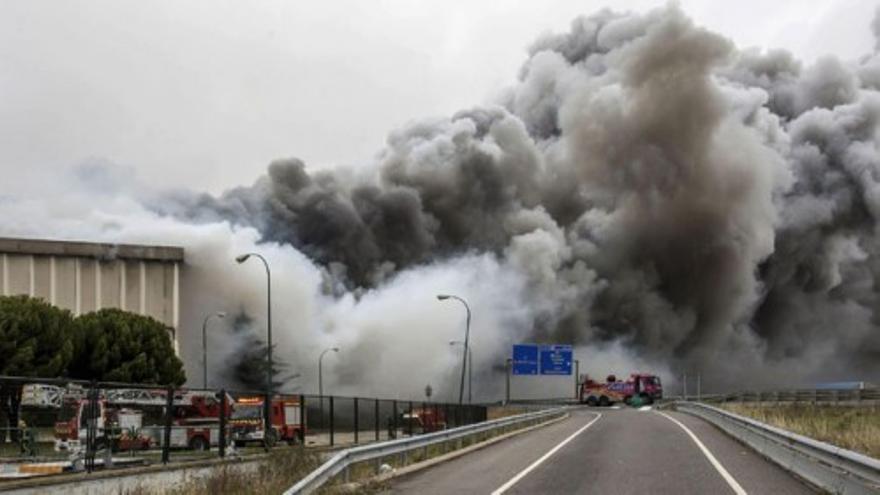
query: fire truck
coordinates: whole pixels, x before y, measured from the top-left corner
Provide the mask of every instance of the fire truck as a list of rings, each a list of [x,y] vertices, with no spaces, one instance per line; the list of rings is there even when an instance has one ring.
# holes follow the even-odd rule
[[[264,397],[243,397],[236,400],[232,416],[229,422],[232,432],[231,436],[236,446],[242,446],[248,443],[264,442],[271,447],[279,441],[284,441],[291,445],[297,442],[300,431],[305,432],[304,422],[301,417],[300,401],[293,399],[276,398],[272,400],[270,409],[271,427],[266,435],[264,416]]]
[[[580,402],[592,406],[609,406],[616,402],[621,402],[625,404],[650,404],[657,400],[662,399],[662,386],[659,376],[634,372],[626,381],[619,380],[613,375],[609,375],[604,383],[595,381],[587,377],[583,380],[580,390]]]
[[[438,431],[445,429],[447,425],[444,409],[433,407],[425,407],[423,408],[414,408],[411,413],[408,411],[401,414],[401,427],[403,431],[408,432],[412,427],[413,434],[420,434]]]
[[[83,394],[65,394],[61,400],[59,421],[55,424],[55,450],[65,450],[78,447],[85,441],[89,423],[94,422],[97,432],[97,443],[99,448],[110,447],[115,450],[140,450],[160,446],[164,440],[165,409],[167,405],[167,391],[140,389],[111,389],[105,391],[97,398],[95,410],[90,410],[88,398]],[[172,427],[169,445],[173,448],[187,448],[195,450],[205,450],[218,443],[221,402],[213,392],[189,391],[174,391],[172,402]],[[232,399],[227,397],[226,415],[232,415]]]

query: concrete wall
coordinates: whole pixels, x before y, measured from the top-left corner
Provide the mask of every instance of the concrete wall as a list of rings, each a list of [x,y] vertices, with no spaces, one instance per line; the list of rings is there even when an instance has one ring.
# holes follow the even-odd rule
[[[177,350],[176,330],[179,326],[179,276],[184,253],[181,248],[14,239],[0,239],[0,295],[27,295],[41,298],[55,305],[69,310],[77,315],[105,308],[117,308],[149,316],[175,329],[173,339]]]

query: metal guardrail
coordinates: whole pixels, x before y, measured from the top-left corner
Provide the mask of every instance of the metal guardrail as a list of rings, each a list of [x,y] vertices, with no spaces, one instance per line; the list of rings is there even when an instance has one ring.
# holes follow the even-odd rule
[[[880,401],[880,388],[863,388],[861,389],[801,389],[758,391],[740,391],[735,393],[717,394],[704,394],[698,398],[690,394],[686,399],[694,399],[705,402],[752,402],[775,403],[812,403],[858,405],[877,405]],[[681,399],[680,395],[676,398]]]
[[[783,468],[828,493],[847,495],[880,493],[880,461],[867,456],[777,428],[736,414],[703,404],[692,402],[676,402],[677,410],[703,418]]]
[[[561,407],[557,408],[508,417],[422,435],[346,449],[338,453],[314,471],[286,491],[283,495],[308,494],[319,488],[335,476],[353,464],[375,460],[397,454],[404,454],[409,451],[423,448],[440,443],[459,439],[472,435],[527,422],[563,414],[568,408]]]

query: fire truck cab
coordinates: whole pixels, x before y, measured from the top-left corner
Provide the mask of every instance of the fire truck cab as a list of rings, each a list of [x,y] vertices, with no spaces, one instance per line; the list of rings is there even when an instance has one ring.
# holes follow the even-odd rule
[[[236,400],[232,417],[229,422],[232,429],[232,438],[237,446],[258,442],[273,446],[279,441],[284,441],[291,445],[298,442],[300,431],[305,432],[305,426],[301,416],[300,402],[295,399],[287,399],[277,398],[272,400],[270,410],[271,426],[268,430],[268,437],[264,419],[264,397],[244,397]]]

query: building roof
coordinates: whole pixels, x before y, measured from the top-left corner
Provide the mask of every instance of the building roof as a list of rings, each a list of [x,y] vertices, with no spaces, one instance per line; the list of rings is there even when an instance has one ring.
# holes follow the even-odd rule
[[[94,258],[104,260],[123,259],[134,260],[180,262],[184,260],[184,251],[182,247],[100,243],[73,241],[45,240],[40,239],[0,238],[0,254],[47,255]]]

